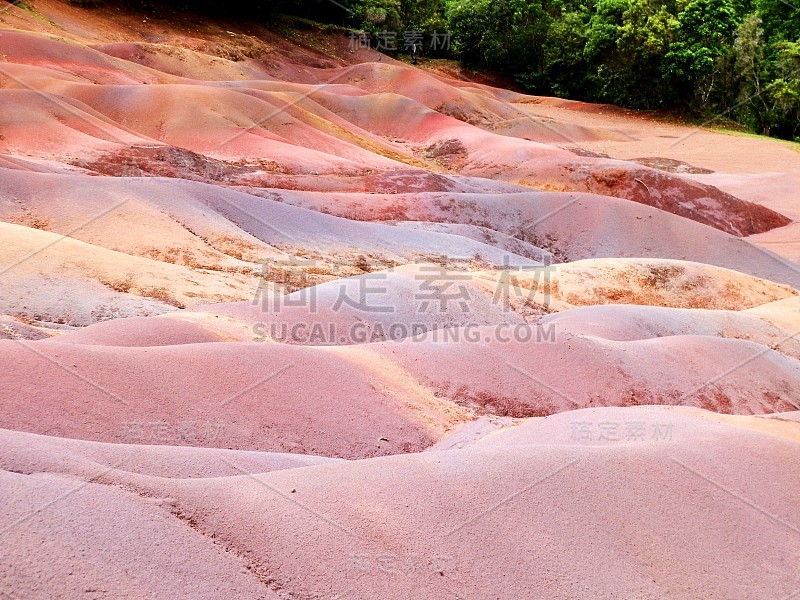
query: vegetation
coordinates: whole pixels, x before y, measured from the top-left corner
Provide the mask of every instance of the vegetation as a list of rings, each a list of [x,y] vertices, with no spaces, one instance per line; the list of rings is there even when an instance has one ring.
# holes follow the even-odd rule
[[[175,8],[219,12],[265,18],[278,14],[288,14],[362,30],[378,37],[383,31],[396,33],[396,51],[408,50],[404,32],[417,31],[424,34],[423,54],[442,57],[444,49],[469,67],[510,74],[530,92],[645,109],[678,109],[703,120],[739,123],[753,132],[800,142],[800,0],[269,0],[221,6],[216,0],[184,0],[171,3]],[[437,33],[448,32],[448,46],[429,44]],[[150,0],[138,0],[140,7],[156,7]],[[85,4],[96,0],[71,0]]]
[[[450,31],[453,54],[468,66],[508,73],[531,92],[646,109],[664,108],[679,109],[701,119],[735,121],[755,132],[800,142],[800,0],[474,0],[344,0],[351,11],[349,24],[366,29]]]
[[[680,108],[702,118],[735,120],[755,132],[800,141],[800,4],[793,5],[789,0],[618,0],[503,0],[443,0],[442,9],[453,35],[456,55],[467,64],[510,73],[532,92],[609,103],[635,108]]]

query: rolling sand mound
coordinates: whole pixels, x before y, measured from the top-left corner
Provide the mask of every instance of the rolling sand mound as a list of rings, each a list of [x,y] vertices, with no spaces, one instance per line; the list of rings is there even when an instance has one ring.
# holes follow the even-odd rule
[[[131,256],[107,250],[59,235],[22,226],[0,223],[0,236],[4,240],[0,257],[3,285],[14,291],[4,294],[0,303],[0,313],[25,315],[36,320],[82,325],[108,318],[161,313],[212,299],[244,299],[252,294],[254,278],[230,273],[224,275]]]
[[[324,131],[320,131],[291,116],[293,104],[303,98],[298,94],[262,93],[257,96],[219,88],[189,85],[175,86],[107,87],[101,91],[97,89],[72,91],[86,103],[113,120],[122,122],[146,137],[220,158],[255,158],[274,161],[289,173],[338,172],[367,168],[386,168],[397,165],[386,159],[342,142]],[[202,137],[196,134],[198,126],[203,132]]]
[[[588,336],[619,341],[630,341],[681,335],[714,336],[750,340],[777,350],[794,358],[800,358],[798,342],[794,336],[800,329],[796,326],[781,328],[760,317],[758,310],[740,311],[692,309],[622,305],[584,306],[542,318],[542,326],[554,325],[560,331],[582,336]]]
[[[566,332],[537,340],[540,329],[519,325],[498,330],[492,326],[461,330],[461,342],[440,331],[436,342],[432,331],[424,339],[338,348],[314,348],[275,344],[221,343],[142,348],[123,348],[49,342],[0,342],[0,351],[11,374],[1,382],[7,398],[0,419],[13,429],[124,443],[132,423],[144,424],[144,443],[159,433],[167,436],[165,443],[182,444],[174,435],[179,422],[224,424],[224,436],[197,440],[196,445],[355,457],[417,450],[441,439],[441,435],[473,413],[518,416],[544,415],[574,408],[662,403],[701,407],[729,413],[754,414],[798,409],[799,363],[768,348],[748,341],[695,336],[679,336],[631,342],[614,342],[580,337]],[[23,387],[20,379],[36,371],[36,382]],[[614,379],[600,379],[599,373],[614,371]],[[164,423],[166,431],[150,431],[153,424]],[[58,398],[59,412],[53,411],[53,398]],[[148,373],[146,384],[138,375]]]
[[[236,325],[215,315],[193,312],[162,314],[158,318],[134,317],[100,322],[88,327],[78,328],[59,336],[58,341],[62,343],[72,343],[105,346],[136,347],[167,346],[207,343],[222,341],[243,341],[253,338],[251,329]]]
[[[800,327],[795,308],[800,299],[791,288],[694,263],[619,259],[582,261],[545,268],[529,267],[524,270],[490,271],[447,267],[437,264],[399,267],[308,287],[285,295],[263,288],[251,301],[207,306],[205,312],[164,315],[158,319],[131,319],[103,323],[62,336],[60,341],[104,345],[143,346],[224,341],[268,340],[309,345],[346,345],[412,337],[434,329],[536,323],[543,314],[560,311],[541,320],[546,333],[553,324],[559,331],[617,341],[630,341],[677,335],[717,336],[752,340],[784,351],[795,346],[792,336]],[[300,286],[310,283],[300,268],[285,275]]]
[[[496,134],[549,144],[561,144],[574,143],[578,141],[589,142],[609,138],[623,140],[629,137],[622,133],[613,133],[595,128],[557,121],[549,118],[535,117],[525,114],[510,119],[492,124],[489,129]]]
[[[543,452],[536,448],[425,456],[404,469],[402,456],[356,465],[351,468],[322,467],[309,474],[280,472],[258,478],[269,487],[250,478],[239,477],[235,485],[191,486],[178,498],[197,497],[207,503],[209,493],[220,504],[232,503],[232,514],[254,515],[259,496],[296,489],[303,505],[322,513],[332,524],[311,523],[306,509],[281,502],[275,509],[286,530],[258,524],[259,519],[246,519],[250,527],[236,526],[218,513],[205,513],[190,500],[188,511],[207,530],[225,529],[222,537],[232,546],[248,550],[265,572],[278,574],[276,587],[313,595],[341,589],[359,596],[428,597],[517,596],[535,588],[550,597],[571,598],[590,594],[597,599],[624,596],[657,598],[669,594],[689,596],[792,593],[795,587],[775,572],[783,572],[794,554],[796,510],[788,507],[796,487],[776,488],[770,483],[797,460],[797,444],[762,439],[740,440],[737,436],[713,446],[674,449],[674,458],[691,469],[724,479],[747,497],[757,498],[781,516],[777,522],[762,514],[746,526],[739,520],[743,503],[699,477],[692,481],[686,467],[664,458],[660,448],[645,450],[618,448],[585,452],[572,448]],[[351,572],[385,556],[424,556],[420,575],[410,578],[374,571],[360,579]],[[325,557],[319,571],[331,576],[310,577],[302,566],[312,555],[285,559],[298,531],[316,532],[315,540]],[[752,477],[748,480],[719,466],[716,461],[748,460]],[[718,561],[706,559],[719,553],[721,540],[741,576],[734,578]],[[326,500],[333,489],[342,500],[341,509],[332,513]],[[697,507],[712,503],[714,514],[698,514]],[[657,551],[645,546],[652,539],[662,540]],[[706,568],[702,579],[694,577],[699,563]],[[261,541],[268,531],[274,537],[267,548]],[[414,501],[421,492],[429,499],[424,505]],[[363,497],[364,481],[369,481],[370,498]],[[400,487],[396,483],[406,472],[410,478]],[[373,514],[379,505],[381,517],[378,525]],[[513,469],[497,469],[496,464],[513,465]],[[665,483],[681,479],[680,488]],[[548,547],[544,560],[537,552]],[[522,497],[507,499],[518,491]]]
[[[524,325],[504,328],[478,327],[457,337],[432,331],[420,339],[363,349],[391,359],[412,372],[419,381],[439,395],[484,414],[508,416],[539,416],[576,408],[652,404],[694,406],[725,413],[744,414],[796,410],[800,399],[793,389],[800,374],[800,363],[769,348],[749,341],[698,336],[676,336],[627,342],[619,342],[576,335],[553,327]]]
[[[142,143],[147,140],[123,130],[74,100],[58,99],[56,103],[46,95],[26,90],[5,90],[0,90],[3,102],[21,106],[14,114],[3,113],[0,122],[4,137],[0,149],[5,153],[18,153],[50,158],[55,154],[63,155],[70,152],[70,148],[110,152],[119,144],[131,144]]]
[[[781,413],[752,417],[724,415],[700,409],[671,407],[640,406],[631,409],[617,408],[587,409],[554,415],[544,418],[523,420],[512,426],[492,431],[468,441],[463,439],[462,432],[466,427],[455,431],[430,451],[440,450],[456,441],[458,449],[473,445],[481,447],[552,446],[572,446],[580,444],[588,446],[607,447],[621,444],[634,445],[645,440],[677,442],[684,444],[705,443],[730,436],[735,428],[739,427],[781,440],[800,442],[800,430],[795,423],[787,420],[795,413]],[[607,423],[618,424],[616,431]]]
[[[120,42],[119,43],[95,45],[93,49],[125,61],[137,63],[159,72],[166,73],[182,78],[200,80],[226,80],[267,79],[266,72],[253,66],[211,54],[207,54],[168,44]]]
[[[795,297],[780,300],[749,309],[747,312],[763,319],[773,324],[778,327],[788,331],[795,331],[800,330],[800,298]]]
[[[7,57],[7,62],[50,69],[69,75],[75,78],[97,84],[161,83],[175,79],[165,74],[140,66],[130,62],[114,58],[75,42],[42,34],[4,29],[0,34],[0,52]]]
[[[22,340],[35,340],[48,338],[59,333],[56,325],[49,323],[45,326],[29,318],[19,316],[15,317],[7,315],[0,315],[0,339]],[[71,327],[61,325],[63,329],[69,330]]]
[[[301,598],[792,599],[800,595],[800,481],[795,475],[800,453],[800,279],[795,243],[800,156],[787,144],[655,121],[652,116],[589,103],[534,97],[472,81],[448,61],[424,59],[415,67],[368,49],[350,50],[348,32],[289,18],[278,25],[183,14],[168,5],[143,15],[113,2],[89,9],[64,0],[39,0],[0,6],[0,531],[9,550],[0,554],[0,598]]]
[[[267,200],[226,188],[178,180],[141,178],[86,178],[74,176],[44,176],[38,180],[34,174],[9,172],[0,185],[0,208],[8,218],[31,226],[36,218],[39,226],[65,232],[91,243],[147,256],[174,254],[196,264],[222,263],[218,268],[241,267],[246,263],[226,260],[216,250],[246,257],[251,267],[255,261],[287,256],[274,248],[301,248],[307,253],[346,255],[374,254],[388,260],[409,262],[419,257],[440,256],[465,259],[480,256],[490,263],[532,265],[535,261],[515,256],[496,247],[461,235],[434,231],[407,231],[381,224],[360,223]],[[73,207],[79,207],[94,219],[78,220]],[[147,228],[133,230],[128,226],[131,220],[148,223]]]
[[[26,518],[31,508],[53,498],[53,505],[7,533],[20,549],[5,566],[4,584],[39,598],[45,564],[51,585],[72,589],[87,579],[124,594],[143,589],[151,568],[172,587],[153,590],[153,598],[190,590],[195,597],[217,597],[216,577],[242,597],[282,596],[424,598],[461,597],[520,597],[533,589],[548,598],[790,597],[797,587],[790,574],[797,558],[795,522],[800,518],[794,498],[800,491],[795,480],[782,477],[798,461],[800,445],[784,436],[790,426],[786,422],[762,420],[759,432],[737,423],[715,421],[704,413],[644,407],[633,409],[599,409],[535,421],[489,436],[473,447],[248,475],[254,461],[232,454],[223,457],[240,475],[201,479],[133,476],[142,453],[132,454],[115,469],[101,469],[87,456],[65,465],[59,456],[76,442],[27,436],[28,456],[15,459],[14,444],[20,434],[2,433],[3,460],[9,469],[35,473],[28,476],[5,472],[4,507],[10,518]],[[127,551],[115,553],[111,561],[93,558],[122,533]],[[581,439],[573,431],[616,436],[620,441]],[[189,580],[184,565],[202,560],[205,568]],[[127,554],[138,568],[112,569]],[[121,446],[117,454],[123,458],[132,447]],[[158,529],[159,545],[148,543]],[[296,544],[298,535],[312,543]]]
[[[346,279],[340,279],[292,293],[280,298],[271,297],[257,298],[253,302],[208,306],[209,311],[252,324],[254,339],[309,345],[346,345],[407,338],[432,330],[455,327],[525,323],[524,314],[515,312],[514,307],[500,300],[497,286],[469,271],[458,271],[435,264],[425,264],[377,272]]]
[[[420,450],[438,440],[452,425],[466,419],[467,411],[434,396],[399,369],[377,374],[355,356],[334,354],[324,349],[271,344],[216,343],[144,348],[127,348],[46,342],[0,341],[0,351],[11,375],[1,380],[3,394],[15,393],[15,398],[3,403],[1,420],[11,429],[101,441],[187,445],[191,441],[180,438],[180,425],[187,423],[200,429],[191,445],[313,454],[351,458]],[[38,373],[32,387],[21,387],[32,373]]]
[[[317,103],[359,129],[379,136],[431,148],[445,142],[458,144],[464,152],[457,162],[438,160],[445,168],[457,167],[463,174],[501,179],[544,189],[591,192],[629,199],[665,210],[740,236],[760,233],[789,224],[789,219],[762,206],[743,201],[716,188],[660,171],[613,160],[582,157],[551,145],[496,134],[469,123],[488,126],[528,117],[524,112],[485,93],[476,93],[448,86],[444,81],[401,66],[371,63],[331,71],[329,83],[343,84],[354,81],[367,87],[371,93],[350,94],[308,90],[304,95],[279,89],[247,93],[203,85],[113,86],[118,82],[91,80],[105,85],[88,86],[60,81],[55,89],[40,80],[25,82],[58,93],[57,101],[68,104],[76,100],[147,139],[153,139],[219,158],[239,159],[246,157],[270,160],[291,173],[340,173],[359,168],[391,168],[392,161],[383,158],[388,149],[375,153],[376,140],[364,141],[341,135],[341,122],[334,126],[319,112]],[[21,33],[10,34],[5,43],[18,63],[56,69],[60,65],[52,57],[62,50],[70,58],[77,51],[65,44]],[[50,143],[48,150],[65,152],[67,147],[81,146],[82,139],[68,133],[81,125],[63,114],[60,118],[67,130],[59,134],[60,144]],[[127,62],[86,49],[72,60],[83,60],[104,70]],[[26,119],[30,123],[41,121],[44,108],[32,104]],[[391,150],[395,158],[409,160],[409,154],[421,149]],[[35,61],[17,47],[36,47],[39,60]],[[175,55],[184,56],[185,50],[175,49]],[[471,106],[465,114],[459,106]],[[202,125],[203,136],[194,133]],[[315,102],[304,101],[309,94]]]
[[[285,202],[352,219],[371,221],[404,220],[469,224],[483,226],[551,251],[559,260],[569,261],[606,257],[643,257],[685,260],[724,267],[766,279],[796,286],[800,285],[800,270],[797,265],[746,241],[691,221],[652,208],[621,200],[593,195],[556,193],[454,194],[431,193],[419,194],[345,194],[273,190],[272,197],[276,194]]]
[[[109,444],[64,438],[58,438],[6,430],[1,433],[3,454],[0,458],[3,469],[23,474],[31,474],[41,471],[42,460],[50,460],[53,472],[87,475],[94,478],[101,469],[123,471],[146,476],[181,479],[227,477],[245,472],[259,473],[339,462],[335,459],[297,454],[286,454],[179,446],[169,446],[130,444]]]
[[[485,243],[520,256],[526,257],[541,263],[551,264],[556,261],[551,253],[519,239],[493,230],[487,227],[455,223],[440,223],[408,221],[397,223],[397,226],[428,231],[434,231],[459,235]]]
[[[329,94],[320,97],[320,103],[349,120],[359,127],[386,136],[400,138],[427,146],[453,139],[465,148],[460,171],[473,176],[495,178],[550,190],[589,192],[624,198],[659,208],[739,236],[763,232],[790,223],[789,219],[762,206],[740,200],[713,187],[703,185],[660,171],[631,166],[618,161],[581,157],[556,147],[524,140],[495,135],[448,118],[440,113],[421,108],[404,96],[389,94],[365,97]]]
[[[184,224],[192,213],[192,207],[184,205],[182,219],[173,217],[158,200],[159,196],[169,198],[180,191],[166,183],[150,180],[122,180],[107,178],[89,178],[82,176],[36,176],[23,172],[11,172],[3,170],[0,182],[0,217],[5,221],[69,236],[87,243],[131,255],[168,262],[223,271],[254,270],[253,260],[286,256],[221,218],[209,222],[204,229],[193,231]],[[144,227],[131,227],[139,223]]]
[[[185,594],[210,600],[232,592],[236,597],[258,599],[279,597],[262,586],[250,573],[244,562],[222,549],[211,540],[200,536],[171,515],[169,510],[155,502],[149,503],[136,494],[114,487],[78,482],[73,478],[43,474],[32,476],[0,471],[3,523],[9,528],[4,534],[14,549],[13,557],[6,555],[0,566],[0,594],[16,598],[51,598],[54,590],[67,597],[83,597],[100,594],[113,597],[173,598]],[[29,518],[31,507],[42,503],[52,504],[45,515]]]
[[[131,319],[101,324],[60,337],[61,341],[104,345],[143,346],[222,341],[270,340],[305,345],[347,345],[413,337],[435,329],[492,325],[513,325],[536,321],[544,313],[563,311],[540,321],[547,332],[552,324],[571,333],[619,341],[629,341],[674,335],[709,335],[753,340],[770,347],[783,340],[781,352],[796,345],[790,337],[800,326],[791,310],[800,300],[791,288],[703,265],[675,261],[615,260],[583,261],[520,271],[481,271],[431,264],[395,268],[333,281],[282,295],[265,290],[246,302],[207,306],[206,313],[188,313],[156,319]],[[300,267],[286,276],[301,286],[310,283]],[[585,308],[568,310],[578,304]]]
[[[745,275],[734,271],[697,263],[650,259],[592,259],[555,266],[551,284],[558,299],[574,305],[587,305],[611,303],[636,304],[682,308],[698,308],[732,310],[741,310],[797,295],[793,288]],[[536,281],[536,273],[532,271],[531,277]]]

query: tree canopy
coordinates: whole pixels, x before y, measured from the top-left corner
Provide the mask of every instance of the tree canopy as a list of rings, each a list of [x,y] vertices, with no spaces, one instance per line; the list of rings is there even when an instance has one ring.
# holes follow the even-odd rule
[[[793,139],[800,138],[800,4],[785,0],[534,0],[441,0],[440,7],[453,38],[453,49],[457,57],[469,65],[509,73],[532,92],[592,101],[608,102],[631,108],[681,108],[701,118],[733,119],[759,133]]]
[[[532,93],[611,103],[630,108],[679,108],[700,118],[733,120],[759,133],[800,141],[800,0],[275,0],[223,5],[211,0],[181,0],[171,4],[178,8],[266,18],[276,14],[291,14],[326,23],[341,25],[371,33],[392,32],[402,41],[404,32],[419,32],[428,36],[446,33],[450,41],[449,52],[468,66],[509,74]],[[139,5],[147,6],[150,0],[138,0]],[[71,0],[83,4],[98,0]],[[424,52],[432,53],[429,43]]]

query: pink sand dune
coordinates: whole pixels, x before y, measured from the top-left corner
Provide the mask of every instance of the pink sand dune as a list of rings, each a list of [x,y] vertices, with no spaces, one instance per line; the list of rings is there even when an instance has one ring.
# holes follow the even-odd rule
[[[0,597],[12,599],[87,598],[303,598],[782,599],[799,597],[800,459],[800,271],[796,262],[798,155],[785,143],[656,120],[653,115],[491,87],[501,78],[424,57],[415,67],[368,49],[352,50],[347,32],[292,19],[268,24],[182,13],[173,6],[142,14],[122,5],[39,0],[0,7],[0,535]]]
[[[575,260],[606,257],[647,257],[686,260],[728,268],[778,282],[796,285],[800,282],[798,267],[780,256],[741,239],[660,210],[617,199],[593,195],[556,193],[455,194],[449,193],[383,194],[326,193],[303,191],[275,190],[271,196],[276,194],[285,202],[352,219],[367,221],[394,220],[457,223],[484,226],[551,251],[561,260]]]
[[[708,413],[641,407],[633,409],[599,409],[540,419],[491,435],[472,447],[249,474],[255,463],[232,453],[224,456],[225,469],[240,469],[240,475],[197,479],[137,475],[135,466],[143,455],[134,452],[114,468],[100,468],[88,454],[74,454],[75,442],[27,436],[28,455],[15,459],[14,442],[21,434],[0,434],[3,463],[30,476],[4,471],[4,509],[12,519],[29,519],[6,533],[18,548],[12,560],[4,562],[4,586],[41,598],[46,564],[50,584],[70,591],[89,581],[125,595],[147,589],[147,580],[164,581],[151,597],[188,592],[195,597],[218,597],[220,581],[238,597],[282,595],[411,598],[526,596],[555,598],[788,597],[797,590],[792,574],[796,561],[797,481],[784,476],[798,460],[797,424],[764,419],[762,424],[718,422]],[[580,439],[574,431],[619,436],[619,441]],[[200,575],[181,566],[199,560],[205,565]],[[115,543],[118,550],[100,561],[97,552]],[[136,568],[117,568],[116,561],[128,558]],[[51,500],[54,504],[31,517],[31,510]],[[122,445],[116,453],[122,460],[133,448]],[[69,464],[59,458],[66,449],[74,453]],[[149,542],[158,530],[159,545]]]

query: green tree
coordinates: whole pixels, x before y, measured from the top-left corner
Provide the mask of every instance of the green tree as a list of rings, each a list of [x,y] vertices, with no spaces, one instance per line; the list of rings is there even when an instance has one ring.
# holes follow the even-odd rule
[[[777,55],[776,65],[777,69],[777,78],[771,82],[769,92],[772,102],[773,111],[776,116],[778,135],[797,140],[800,135],[800,42],[780,42],[776,45]]]
[[[724,57],[732,52],[733,40],[739,20],[731,0],[691,0],[678,16],[678,40],[671,44],[663,62],[662,71],[681,95],[693,97],[692,105],[702,111],[706,110],[711,96],[719,79]]]
[[[445,16],[445,10],[446,8],[444,0],[400,0],[400,15],[403,25],[404,31],[422,31],[429,34],[438,31],[445,31],[447,27]]]
[[[463,61],[471,65],[495,69],[507,73],[518,73],[532,69],[541,71],[544,45],[551,19],[541,3],[524,0],[508,0],[500,2],[492,0],[454,0],[447,5],[447,17],[449,28],[453,36],[454,50]]]
[[[520,76],[520,81],[532,88],[542,92],[548,92],[558,96],[579,98],[587,96],[591,84],[588,77],[590,67],[585,58],[584,54],[587,38],[588,11],[579,12],[573,11],[564,13],[560,18],[553,21],[549,29],[543,51],[544,72],[540,74],[527,73]]]
[[[800,5],[794,0],[758,0],[756,4],[756,12],[761,19],[766,41],[770,43],[784,41],[794,42],[800,40]]]
[[[442,0],[446,6],[445,14],[458,57],[466,63],[515,75],[518,81],[532,91],[639,108],[676,107],[702,114],[717,114],[738,120],[755,131],[791,138],[799,136],[800,113],[800,10],[789,0],[582,0],[489,0]]]
[[[350,3],[351,17],[351,22],[358,28],[375,33],[385,31],[397,33],[401,26],[401,7],[400,0],[360,0]]]
[[[678,22],[665,6],[650,0],[600,0],[596,5],[594,14],[589,21],[589,29],[584,53],[587,61],[595,71],[596,92],[598,99],[628,106],[651,108],[662,104],[665,98],[660,69],[661,61],[674,38],[678,27]]]

